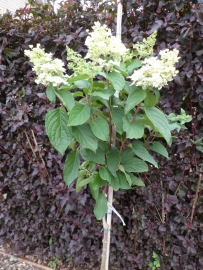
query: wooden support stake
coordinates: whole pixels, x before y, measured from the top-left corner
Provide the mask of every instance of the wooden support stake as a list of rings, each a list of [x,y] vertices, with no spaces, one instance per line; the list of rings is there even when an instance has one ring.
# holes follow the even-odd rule
[[[111,228],[112,214],[108,214],[112,212],[112,211],[108,206],[108,210],[107,217],[105,216],[103,219],[104,234],[103,239],[102,261],[101,264],[101,270],[109,270],[109,264],[110,244],[110,236]],[[117,0],[117,23],[116,36],[120,41],[121,39],[121,33],[122,15],[122,5],[120,1],[121,0]],[[112,205],[113,201],[113,189],[110,185],[108,188],[108,194],[107,198],[109,205]],[[112,126],[111,134],[112,134],[111,138],[112,143],[112,147],[114,147],[116,142],[116,133],[115,126]]]

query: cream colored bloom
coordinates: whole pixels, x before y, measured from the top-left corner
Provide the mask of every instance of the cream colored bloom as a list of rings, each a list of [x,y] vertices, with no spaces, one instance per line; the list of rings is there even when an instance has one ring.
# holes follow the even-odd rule
[[[147,39],[144,38],[142,42],[136,43],[133,47],[133,49],[135,49],[137,53],[137,56],[140,58],[144,58],[149,56],[152,55],[153,51],[153,48],[156,42],[157,31],[154,32],[154,33],[150,35]]]
[[[75,75],[85,74],[91,77],[93,77],[101,71],[110,72],[114,70],[114,66],[119,64],[121,62],[125,63],[127,61],[132,60],[136,55],[140,58],[148,57],[153,53],[153,49],[156,39],[156,32],[151,35],[140,43],[134,45],[135,52],[129,51],[121,41],[112,35],[111,30],[105,25],[101,25],[98,21],[93,25],[93,30],[86,39],[85,44],[88,48],[88,53],[84,59],[80,54],[67,47],[67,55],[68,67],[73,70]],[[175,63],[177,63],[179,58],[177,49],[170,51],[167,49],[160,52],[160,57],[152,57],[144,59],[142,67],[139,69],[135,70],[131,77],[133,84],[149,88],[156,88],[160,89],[170,81],[171,81],[178,72],[175,68]],[[47,54],[38,44],[36,48],[30,46],[31,50],[26,50],[25,55],[29,56],[34,65],[34,70],[38,76],[36,80],[37,83],[41,83],[47,86],[50,82],[56,87],[60,86],[60,84],[67,84],[67,80],[68,76],[64,76],[65,70],[63,62],[59,59],[53,59],[52,54]]]
[[[175,67],[175,65],[178,61],[180,57],[178,57],[178,50],[174,49],[175,50],[170,51],[167,49],[160,52],[161,58],[162,59],[158,59],[158,57],[154,57],[146,58],[143,62],[143,66],[139,69],[134,71],[134,72],[130,77],[133,82],[132,83],[132,84],[136,84],[138,86],[144,86],[148,88],[156,88],[160,89],[164,86],[167,85],[168,82],[173,80],[173,78],[178,72]]]
[[[37,84],[41,83],[47,86],[50,83],[52,83],[54,87],[57,87],[62,84],[66,84],[67,82],[66,80],[68,76],[65,76],[64,73],[65,72],[64,63],[59,59],[52,59],[52,56],[53,57],[51,53],[45,53],[44,49],[41,49],[39,44],[38,43],[36,48],[33,48],[33,46],[30,46],[31,50],[25,50],[25,54],[29,57],[31,61],[34,65],[33,70],[36,72],[37,78],[35,81]]]
[[[108,72],[113,71],[113,66],[120,63],[120,62],[124,62],[132,58],[132,55],[129,59],[129,51],[122,42],[112,35],[111,31],[106,25],[102,25],[96,21],[93,27],[93,31],[88,34],[90,35],[86,38],[85,45],[89,48],[85,59],[80,55],[68,47],[67,48],[67,55],[68,67],[73,70],[76,75],[81,74],[86,74],[92,77],[96,74],[102,71]]]
[[[122,61],[124,58],[128,50],[125,46],[120,40],[113,36],[112,35],[111,31],[106,25],[102,25],[98,22],[97,21],[93,27],[93,32],[90,33],[85,42],[85,44],[88,48],[88,53],[87,57],[96,62],[99,58],[105,59],[106,58],[108,57],[115,61]],[[107,58],[106,60],[108,63]]]

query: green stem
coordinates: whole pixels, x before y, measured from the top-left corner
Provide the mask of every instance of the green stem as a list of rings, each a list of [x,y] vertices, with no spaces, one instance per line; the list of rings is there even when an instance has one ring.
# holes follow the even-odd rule
[[[141,102],[140,102],[137,107],[135,111],[134,115],[131,121],[132,124],[134,122],[137,115],[140,110],[141,104]]]
[[[109,120],[109,148],[111,148],[112,138],[112,128],[113,128],[112,124],[112,120],[110,110],[109,108],[108,112]],[[110,108],[111,104],[110,105],[110,100],[108,101],[109,107]]]
[[[91,85],[90,92],[92,92],[93,86],[93,76],[91,79]]]
[[[149,145],[153,142],[156,137],[156,132],[151,132],[145,142],[145,146],[147,149]]]

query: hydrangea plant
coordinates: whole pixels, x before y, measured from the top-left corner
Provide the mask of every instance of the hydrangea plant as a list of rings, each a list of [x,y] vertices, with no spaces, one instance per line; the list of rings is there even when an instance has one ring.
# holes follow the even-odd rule
[[[115,191],[122,189],[128,190],[135,186],[145,186],[140,174],[148,171],[148,164],[158,168],[158,164],[151,153],[156,152],[167,158],[168,154],[163,142],[171,145],[171,128],[168,118],[157,106],[160,96],[159,90],[169,83],[178,72],[175,66],[179,59],[177,50],[162,50],[159,56],[152,56],[153,50],[156,40],[156,32],[141,42],[134,45],[132,50],[128,49],[120,40],[113,36],[110,29],[105,25],[96,22],[85,43],[88,49],[87,56],[84,58],[67,46],[67,54],[68,68],[73,71],[71,76],[66,76],[63,62],[59,59],[54,59],[52,55],[47,53],[38,45],[30,50],[26,50],[25,53],[34,65],[34,70],[37,76],[35,81],[47,86],[46,94],[49,100],[54,103],[57,97],[60,101],[60,106],[53,109],[47,113],[45,121],[46,131],[52,145],[63,155],[69,147],[69,151],[64,166],[63,174],[65,183],[70,186],[76,180],[76,192],[80,191],[83,187],[88,185],[95,202],[94,211],[96,217],[99,221],[104,218],[108,207],[107,192],[110,187]]]
[[[178,72],[175,67],[179,57],[176,49],[170,51],[167,49],[160,52],[160,56],[151,56],[156,39],[156,32],[140,43],[133,45],[134,50],[127,49],[123,43],[114,37],[106,25],[101,26],[99,22],[96,22],[85,43],[88,48],[88,52],[85,58],[67,46],[67,53],[68,67],[74,72],[70,77],[65,74],[64,63],[59,59],[54,59],[50,53],[46,53],[39,44],[34,48],[30,46],[31,50],[26,50],[25,53],[34,65],[33,69],[37,76],[35,82],[48,86],[46,92],[50,101],[55,102],[57,96],[61,103],[60,108],[51,109],[46,116],[46,131],[53,146],[63,155],[68,147],[70,148],[64,167],[64,180],[68,186],[77,179],[76,192],[88,184],[96,201],[95,212],[96,217],[100,219],[106,214],[107,202],[105,195],[106,189],[110,183],[114,190],[129,189],[134,185],[143,186],[143,181],[139,178],[139,173],[148,171],[148,163],[158,167],[156,162],[150,152],[155,151],[167,158],[167,152],[161,141],[161,137],[169,144],[171,140],[171,129],[166,116],[157,106],[159,99],[159,90],[170,81]],[[115,135],[116,142],[112,148],[113,135]]]

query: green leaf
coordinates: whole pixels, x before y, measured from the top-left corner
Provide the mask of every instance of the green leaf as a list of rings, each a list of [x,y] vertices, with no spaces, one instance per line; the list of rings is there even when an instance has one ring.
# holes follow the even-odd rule
[[[108,182],[111,181],[111,176],[112,176],[108,169],[105,167],[100,167],[99,170],[99,174],[102,179],[108,181]]]
[[[68,82],[71,83],[77,82],[78,81],[85,80],[89,79],[89,76],[87,75],[80,75],[74,76],[75,75],[71,76],[72,77],[68,78]]]
[[[148,167],[146,163],[143,161],[137,158],[132,157],[134,158],[130,158],[122,161],[121,164],[126,172],[134,172],[139,173],[148,171]]]
[[[107,154],[109,151],[109,147],[107,143],[100,141],[99,144],[99,148],[101,148],[104,154]]]
[[[160,262],[158,261],[154,261],[154,266],[157,268],[161,267],[160,266]]]
[[[73,93],[73,97],[84,97],[84,93],[81,91],[77,91]]]
[[[120,171],[124,173],[126,179],[130,187],[132,185],[132,181],[130,177],[126,172],[123,166],[121,165],[118,166]]]
[[[120,134],[124,133],[123,132],[123,122],[122,120],[124,116],[124,110],[121,108],[112,108],[111,112],[112,120],[114,124],[116,127],[116,131]]]
[[[145,114],[143,114],[140,118],[139,116],[141,115],[137,115],[136,120],[137,122],[142,124],[149,127],[147,128],[150,128],[150,130],[154,129],[154,126],[151,121],[147,118]]]
[[[150,262],[148,265],[149,267],[153,269],[154,265],[153,262]]]
[[[99,171],[100,177],[104,180],[108,181],[111,186],[112,186],[113,190],[117,191],[118,190],[120,186],[119,185],[119,180],[116,175],[116,177],[114,177],[106,167],[100,167]]]
[[[88,81],[84,80],[77,80],[79,81],[75,81],[74,84],[78,87],[76,88],[83,89],[90,89],[91,87],[91,85]]]
[[[79,179],[84,179],[84,178],[88,172],[88,170],[86,169],[82,169],[79,171],[78,178]],[[84,162],[80,167],[81,169],[81,166],[85,165],[84,168],[86,168],[88,164],[84,164]]]
[[[132,144],[132,148],[136,156],[137,156],[143,160],[148,162],[152,164],[157,168],[158,168],[158,164],[157,163],[154,159],[149,153],[146,149],[147,148],[143,147],[143,143],[138,141],[134,141]]]
[[[65,90],[61,89],[63,90],[57,90],[56,93],[57,97],[61,100],[63,104],[67,109],[69,111],[74,107],[75,103],[74,99],[72,95],[69,91]]]
[[[157,100],[157,104],[160,98],[160,91],[158,89],[154,88],[153,90]]]
[[[120,187],[119,180],[120,179],[116,176],[117,177],[112,176],[110,181],[109,182],[109,183],[112,187],[114,191],[118,191]]]
[[[96,203],[94,209],[94,213],[97,219],[100,220],[104,217],[107,211],[107,200],[104,193],[102,191],[101,195],[100,193],[97,199],[96,198]]]
[[[146,91],[142,90],[142,88],[141,87],[137,87],[128,97],[126,102],[125,109],[125,114],[126,114],[131,110],[137,105],[145,99],[146,95]]]
[[[113,96],[111,100],[111,106],[114,106],[115,104],[115,107],[120,107],[118,106],[123,107],[124,107],[124,104],[125,102],[119,98],[115,96]]]
[[[109,105],[108,100],[105,99],[101,97],[97,96],[91,96],[91,103],[97,105],[95,106],[99,106],[100,105],[99,102],[106,107],[109,108]],[[96,104],[95,103],[96,100]],[[94,105],[93,106],[94,108]]]
[[[125,90],[129,95],[133,90],[131,86],[131,83],[129,81],[125,81],[124,91]]]
[[[113,90],[109,89],[111,90],[96,91],[91,93],[92,94],[88,93],[92,96],[96,96],[102,98],[106,100],[109,100],[110,97],[114,95],[115,91],[112,89]]]
[[[121,63],[120,66],[114,65],[114,70],[117,70],[125,77],[129,76],[128,71],[125,66],[126,65]]]
[[[158,153],[159,154],[167,158],[167,159],[169,158],[168,155],[167,149],[159,142],[155,141],[151,143],[153,144],[149,147],[150,149],[151,150]]]
[[[11,57],[15,56],[15,50],[8,48],[4,48],[3,51],[3,53],[7,55],[9,58],[13,58]]]
[[[50,246],[53,242],[53,239],[51,237],[49,240],[49,244]]]
[[[89,161],[89,170],[91,170],[91,171],[95,169],[96,164],[92,161]]]
[[[99,193],[99,188],[95,189],[94,190],[94,185],[92,181],[90,184],[89,182],[89,187],[92,195],[95,200],[97,200]]]
[[[107,117],[106,116],[103,112],[103,111],[100,110],[100,109],[92,107],[91,109],[93,110],[91,112],[93,113],[91,114],[99,118],[107,120],[106,119]]]
[[[118,150],[119,149],[112,148],[114,149],[111,149],[107,155],[107,163],[108,169],[111,173],[112,175],[116,177],[116,172],[118,169],[118,165],[120,162],[120,154]]]
[[[69,185],[78,177],[79,171],[80,161],[79,156],[79,152],[77,150],[74,150],[70,153],[69,153],[67,157],[65,162],[63,174],[64,180],[67,185]]]
[[[153,251],[152,259],[153,258],[155,259],[158,258],[158,254],[157,256],[156,252]]]
[[[91,161],[93,161],[98,164],[105,165],[105,156],[103,152],[99,147],[96,151],[96,152],[91,151],[93,150],[81,148],[80,150],[80,154],[84,160]]]
[[[79,103],[75,105],[70,112],[68,124],[70,126],[76,126],[84,124],[90,117],[90,107],[87,106]]]
[[[98,146],[98,141],[97,139],[92,132],[90,127],[89,124],[85,124],[80,126],[74,127],[73,126],[72,132],[73,130],[73,135],[78,142],[80,143],[83,148],[86,148],[91,150],[95,152],[97,150]]]
[[[62,85],[61,87],[60,85],[60,89],[59,87],[57,91],[59,91],[64,90],[69,91],[73,89],[75,89],[75,85]]]
[[[56,108],[58,109],[53,109],[46,114],[45,123],[46,132],[48,136],[51,143],[57,151],[63,155],[72,140],[72,135],[71,128],[67,126],[68,119],[67,114],[63,108]]]
[[[90,177],[89,177],[83,180],[78,181],[77,185],[76,186],[76,192],[79,192],[82,187],[90,183],[94,180],[94,177],[92,176]]]
[[[76,192],[79,192],[81,189],[82,188],[78,186],[79,182],[83,180],[86,176],[88,172],[88,170],[87,169],[83,169],[79,171],[77,180],[76,185]],[[81,169],[81,166],[80,167]]]
[[[99,90],[100,91],[105,89],[106,85],[107,84],[103,81],[93,81],[93,90]]]
[[[127,68],[128,69],[128,73],[131,75],[133,73],[134,69],[139,68],[141,65],[142,67],[142,62],[138,59],[134,59]]]
[[[93,183],[92,181],[92,186],[95,190],[100,188],[101,187],[106,186],[104,185],[108,182],[106,181],[101,178],[99,173],[97,173],[95,177]]]
[[[119,184],[120,188],[126,190],[131,189],[131,187],[127,181],[126,178],[125,174],[122,172],[117,172],[117,177],[119,180]]]
[[[198,151],[203,152],[203,147],[202,146],[198,146],[197,144],[196,148]]]
[[[90,126],[92,131],[97,138],[104,141],[109,141],[109,126],[107,121],[103,119],[99,118],[98,118],[92,122],[90,122]]]
[[[110,81],[116,91],[119,91],[123,89],[125,84],[125,80],[123,76],[120,73],[116,72],[110,72],[112,73],[107,73],[105,74],[107,79]]]
[[[144,182],[140,179],[132,174],[129,174],[130,177],[133,185],[140,186],[145,186]]]
[[[143,137],[144,131],[144,126],[141,124],[135,121],[132,124],[128,119],[126,115],[123,119],[123,128],[126,133],[126,137],[130,139],[138,139]]]
[[[164,113],[155,107],[151,107],[151,106],[149,107],[145,107],[144,109],[146,114],[148,118],[153,124],[154,126],[157,130],[165,139],[168,144],[170,143],[171,136],[170,127],[167,119]]]
[[[134,156],[134,152],[133,152],[132,148],[128,148],[130,147],[123,149],[121,155],[121,162],[122,162],[126,159],[132,158]]]
[[[56,98],[55,89],[52,84],[53,83],[50,83],[47,88],[46,91],[47,98],[53,103],[57,102],[56,101]]]
[[[147,94],[145,99],[144,102],[145,106],[155,106],[158,102],[158,100],[157,97],[154,95],[155,94],[149,91],[146,91],[146,95]]]
[[[131,94],[135,89],[136,91],[137,87],[136,85],[132,85],[131,82],[126,81],[125,83],[124,90],[129,94]]]

